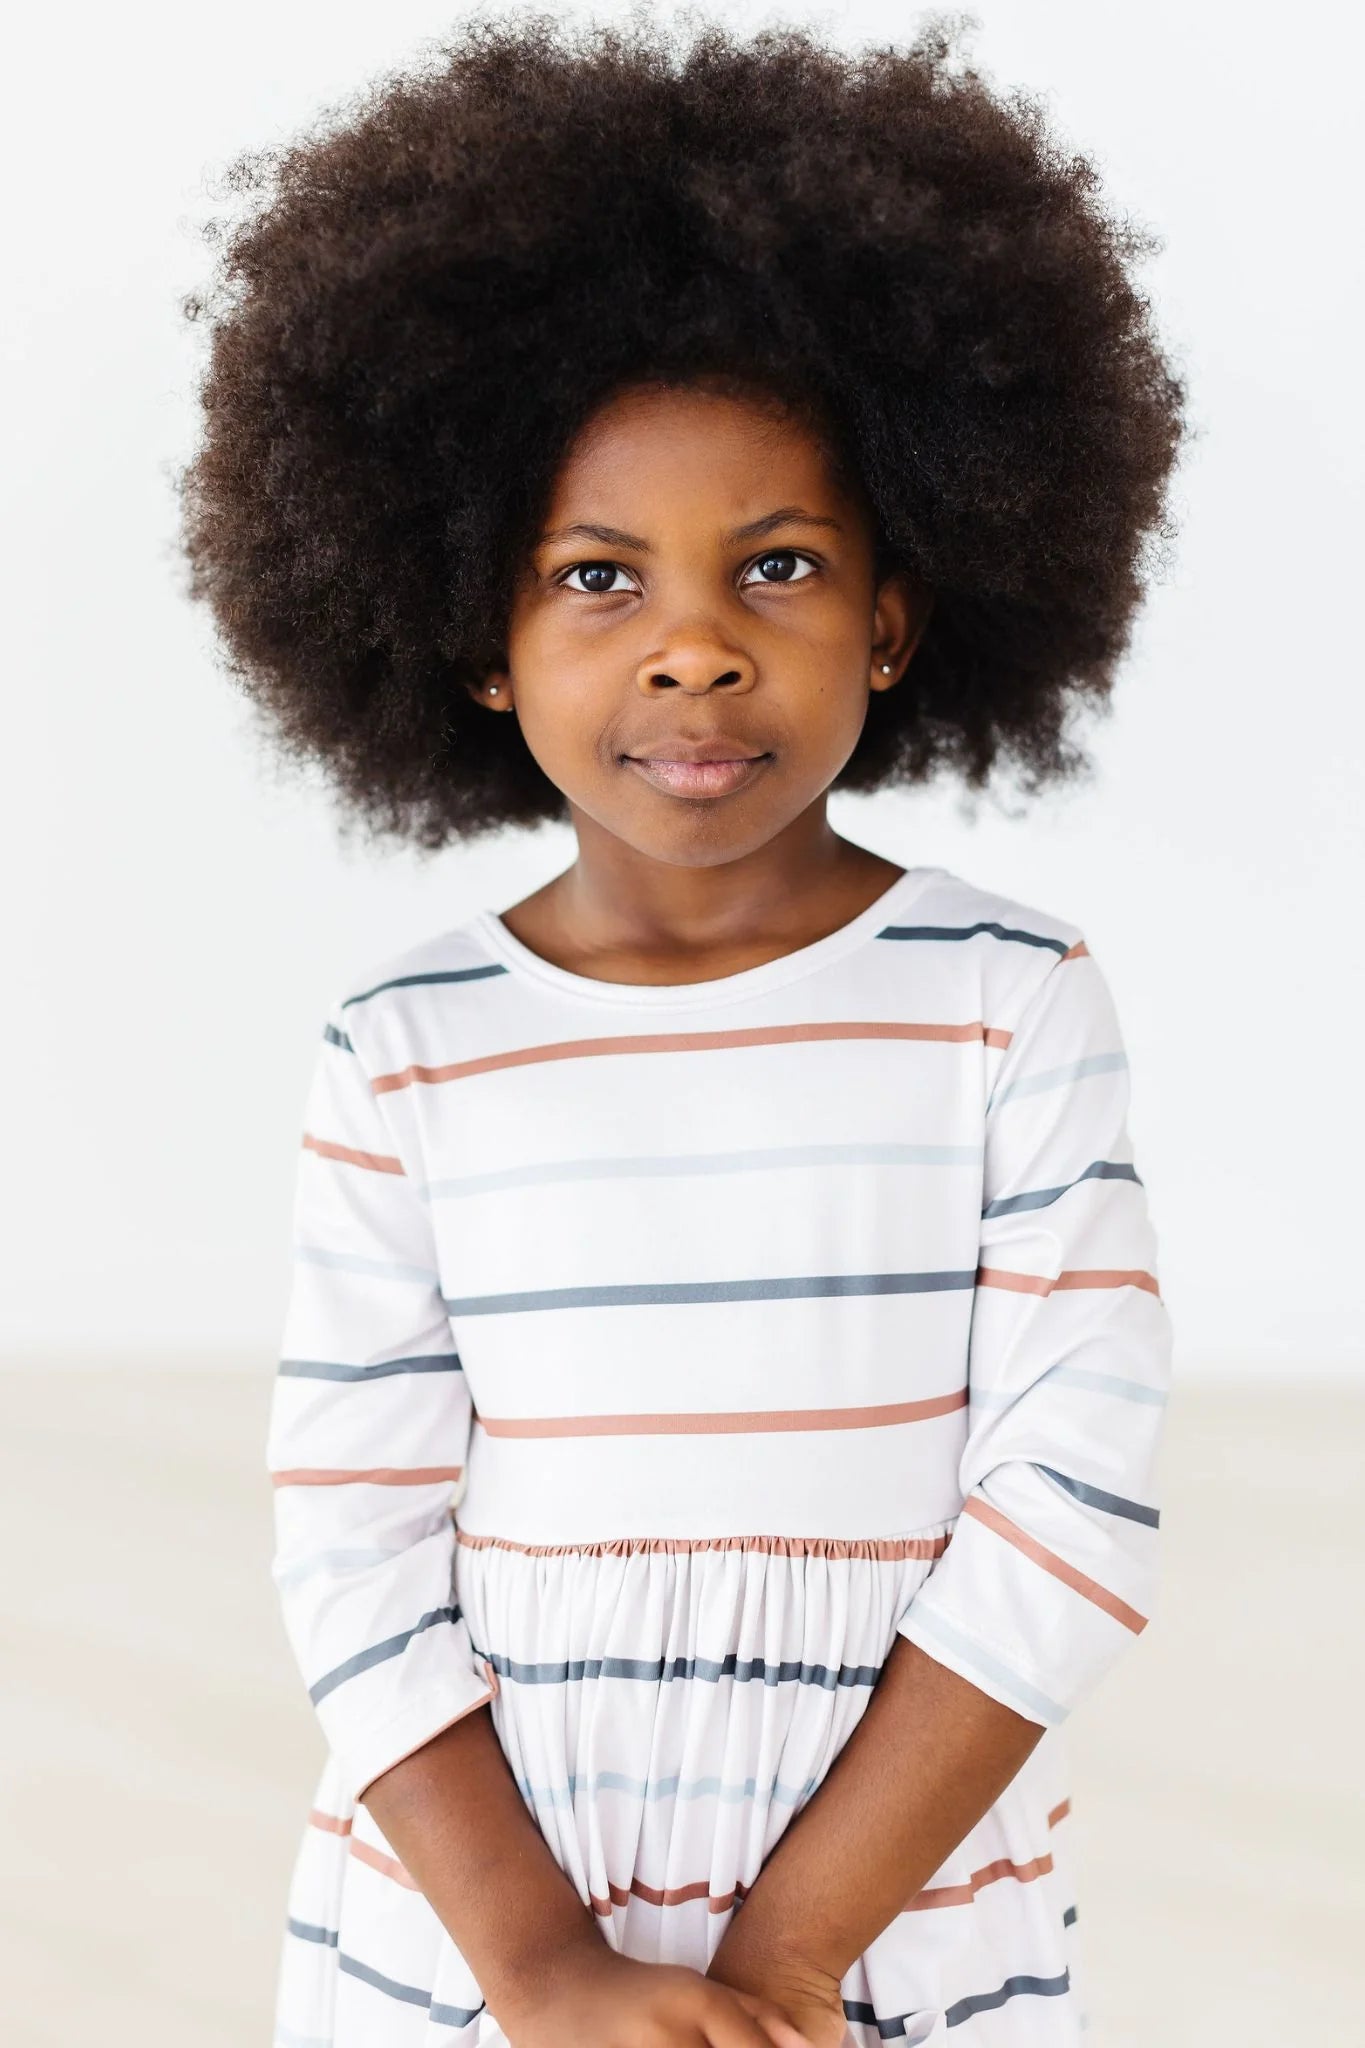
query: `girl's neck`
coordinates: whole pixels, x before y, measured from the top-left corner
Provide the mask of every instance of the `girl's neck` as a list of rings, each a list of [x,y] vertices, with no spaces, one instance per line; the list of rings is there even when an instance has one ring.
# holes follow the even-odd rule
[[[813,943],[859,916],[906,871],[895,863],[828,831],[810,861],[747,861],[716,869],[654,866],[653,871],[585,856],[582,844],[575,864],[499,915],[504,925],[522,945],[564,971],[600,980],[673,985],[738,973]]]

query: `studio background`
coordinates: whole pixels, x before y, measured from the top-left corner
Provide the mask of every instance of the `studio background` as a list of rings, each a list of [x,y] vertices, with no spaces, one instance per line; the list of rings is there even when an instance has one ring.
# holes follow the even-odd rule
[[[203,340],[178,309],[213,264],[198,225],[227,209],[220,176],[238,150],[287,138],[461,18],[437,4],[241,0],[229,14],[149,3],[110,12],[83,1],[10,30],[4,358],[5,745],[0,749],[6,926],[3,1373],[5,1835],[2,1960],[26,2048],[83,2038],[205,2048],[265,2040],[287,1871],[321,1741],[273,1609],[263,1431],[289,1273],[290,1205],[304,1093],[325,1008],[374,962],[484,906],[505,907],[573,859],[567,828],[430,856],[346,840],[321,784],[278,768],[183,594],[172,474],[193,450]],[[1026,802],[1008,783],[970,800],[955,785],[830,803],[836,828],[904,865],[934,863],[1079,923],[1113,987],[1133,1068],[1132,1141],[1151,1202],[1178,1353],[1167,1453],[1168,1582],[1159,1621],[1073,1723],[1095,2040],[1100,2044],[1347,2043],[1359,2014],[1362,1788],[1346,1707],[1358,1690],[1365,1390],[1358,1305],[1363,727],[1354,595],[1361,541],[1361,284],[1354,204],[1359,17],[1338,5],[1296,35],[1278,9],[1210,0],[1095,7],[1080,0],[982,0],[970,52],[996,82],[1041,92],[1062,136],[1096,159],[1109,197],[1165,238],[1143,275],[1166,343],[1189,382],[1194,433],[1172,493],[1179,534],[1143,613],[1108,716],[1077,722],[1096,766],[1089,782]],[[926,13],[869,3],[833,9],[726,7],[731,25],[800,20],[844,44],[906,40]]]

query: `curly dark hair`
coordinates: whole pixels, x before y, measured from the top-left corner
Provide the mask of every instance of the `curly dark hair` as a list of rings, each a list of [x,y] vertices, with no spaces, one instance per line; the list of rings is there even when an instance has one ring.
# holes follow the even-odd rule
[[[831,787],[859,791],[924,781],[945,766],[979,790],[1000,756],[1014,761],[1029,792],[1091,767],[1065,730],[1074,698],[1104,707],[1147,578],[1170,536],[1165,495],[1184,432],[1184,386],[1161,351],[1131,268],[1160,244],[1102,204],[1092,162],[1054,142],[1035,100],[995,92],[960,56],[958,23],[936,19],[907,46],[839,53],[797,27],[762,30],[745,44],[707,22],[686,46],[653,25],[569,27],[548,15],[472,18],[423,65],[382,79],[292,144],[239,155],[226,184],[257,201],[236,224],[203,229],[223,245],[215,278],[183,310],[211,327],[201,443],[178,479],[189,596],[209,603],[226,661],[290,757],[323,761],[354,817],[432,848],[499,827],[568,816],[511,719],[488,716],[464,687],[501,662],[514,578],[572,436],[611,393],[639,382],[725,380],[763,390],[826,428],[838,468],[860,480],[875,518],[879,571],[904,565],[935,591],[933,614],[903,686],[872,695],[858,745]]]

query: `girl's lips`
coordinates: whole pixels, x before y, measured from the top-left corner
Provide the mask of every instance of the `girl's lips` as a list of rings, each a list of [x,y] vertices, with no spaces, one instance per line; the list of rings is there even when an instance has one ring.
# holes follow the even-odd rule
[[[653,786],[672,794],[691,797],[711,797],[726,794],[752,780],[772,756],[766,753],[756,757],[717,761],[695,762],[624,757]]]

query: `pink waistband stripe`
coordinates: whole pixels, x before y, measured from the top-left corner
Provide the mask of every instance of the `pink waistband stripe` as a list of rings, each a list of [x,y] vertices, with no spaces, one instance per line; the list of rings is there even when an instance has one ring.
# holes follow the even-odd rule
[[[456,1542],[471,1549],[498,1549],[531,1556],[614,1556],[736,1551],[763,1555],[887,1561],[937,1558],[943,1554],[951,1539],[951,1532],[928,1536],[846,1539],[827,1537],[793,1537],[778,1535],[738,1535],[712,1538],[622,1537],[589,1543],[529,1544],[493,1535],[456,1528]]]

